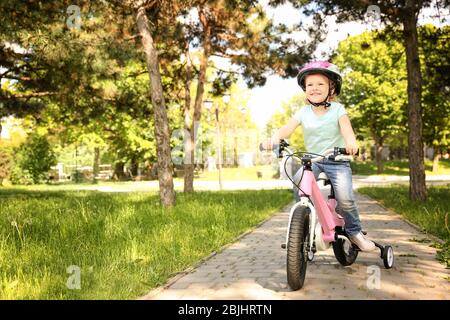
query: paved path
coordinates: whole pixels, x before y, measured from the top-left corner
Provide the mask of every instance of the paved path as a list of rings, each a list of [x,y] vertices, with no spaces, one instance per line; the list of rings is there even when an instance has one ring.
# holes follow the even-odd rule
[[[212,256],[197,267],[174,277],[164,286],[153,290],[141,299],[320,299],[450,299],[450,270],[435,260],[436,250],[429,246],[430,242],[420,242],[416,240],[429,241],[425,235],[393,213],[387,211],[376,202],[365,196],[357,194],[363,227],[369,232],[368,236],[385,244],[389,243],[393,246],[395,255],[395,266],[387,271],[377,253],[360,253],[357,260],[352,266],[342,267],[335,259],[331,248],[327,251],[317,253],[314,261],[308,264],[304,288],[298,291],[293,291],[288,288],[286,278],[286,251],[280,248],[280,244],[284,242],[288,216],[288,208],[277,214],[221,252]],[[380,276],[379,289],[375,277],[378,271]]]

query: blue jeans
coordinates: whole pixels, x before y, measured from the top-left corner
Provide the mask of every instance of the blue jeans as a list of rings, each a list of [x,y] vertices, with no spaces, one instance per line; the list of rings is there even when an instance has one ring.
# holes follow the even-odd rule
[[[352,172],[349,162],[339,161],[324,160],[312,164],[312,168],[315,178],[317,179],[320,172],[324,172],[329,178],[334,189],[337,203],[336,212],[340,214],[344,219],[345,223],[345,229],[348,235],[351,236],[358,234],[361,230],[361,224],[352,185]],[[303,168],[301,168],[295,175],[293,179],[298,185]],[[298,193],[298,188],[294,185],[293,187],[294,197],[296,201],[300,200]]]

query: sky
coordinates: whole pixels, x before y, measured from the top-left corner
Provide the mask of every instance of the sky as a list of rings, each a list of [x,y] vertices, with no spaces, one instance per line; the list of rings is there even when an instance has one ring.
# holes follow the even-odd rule
[[[300,88],[297,84],[295,78],[283,79],[278,76],[268,76],[265,86],[252,89],[250,92],[250,98],[247,106],[251,113],[254,122],[262,129],[275,111],[281,110],[282,104],[301,92]],[[327,37],[324,42],[319,45],[315,53],[315,58],[320,60],[328,58],[332,50],[336,48],[339,42],[345,39],[349,36],[357,35],[372,28],[370,23],[352,22],[336,25],[334,17],[328,17],[327,22],[329,26],[329,31]],[[309,20],[301,15],[299,10],[294,8],[289,3],[274,9],[267,6],[267,0],[261,0],[260,3],[264,5],[269,16],[273,18],[276,23],[281,23],[292,24],[297,23],[302,19]],[[430,18],[435,14],[435,9],[424,9],[419,19],[419,24],[432,23],[436,25],[446,25],[450,24],[449,18],[443,23],[437,23],[436,19]],[[442,16],[444,10],[442,8],[440,12]],[[447,15],[449,10],[446,9]]]

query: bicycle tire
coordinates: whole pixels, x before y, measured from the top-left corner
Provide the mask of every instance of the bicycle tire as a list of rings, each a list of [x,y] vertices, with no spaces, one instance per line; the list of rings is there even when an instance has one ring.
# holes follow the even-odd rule
[[[294,210],[290,224],[287,248],[287,281],[291,289],[298,290],[302,288],[305,280],[307,263],[307,250],[309,238],[310,209],[305,206],[299,206]]]

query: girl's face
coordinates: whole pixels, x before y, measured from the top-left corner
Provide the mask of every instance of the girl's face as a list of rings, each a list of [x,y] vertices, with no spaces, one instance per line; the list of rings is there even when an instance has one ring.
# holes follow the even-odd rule
[[[318,103],[324,101],[327,96],[329,92],[329,79],[325,76],[321,74],[314,74],[306,76],[305,80],[306,92],[305,92],[307,97],[311,102]]]

